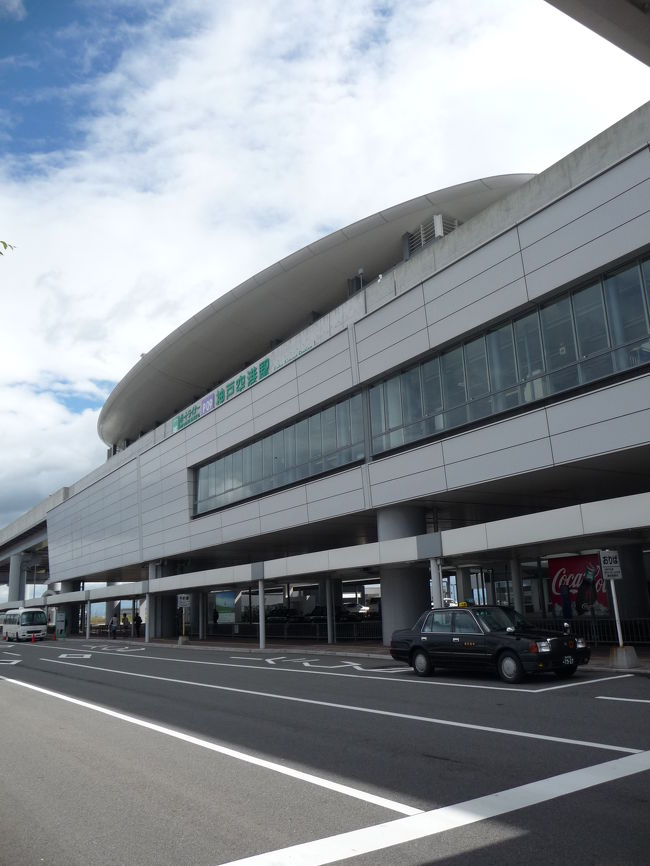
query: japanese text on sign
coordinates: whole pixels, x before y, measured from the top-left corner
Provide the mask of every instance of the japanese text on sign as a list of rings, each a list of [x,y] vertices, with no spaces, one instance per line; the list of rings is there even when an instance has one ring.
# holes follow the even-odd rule
[[[241,393],[268,376],[270,372],[270,358],[265,358],[228,382],[172,419],[172,433],[178,432],[196,421],[233,397]]]

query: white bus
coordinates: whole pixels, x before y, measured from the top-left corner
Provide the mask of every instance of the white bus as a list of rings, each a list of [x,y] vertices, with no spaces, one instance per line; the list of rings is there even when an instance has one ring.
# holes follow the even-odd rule
[[[45,639],[47,634],[47,619],[45,611],[40,608],[18,608],[4,613],[3,636],[9,641],[31,640],[32,636],[39,641]]]

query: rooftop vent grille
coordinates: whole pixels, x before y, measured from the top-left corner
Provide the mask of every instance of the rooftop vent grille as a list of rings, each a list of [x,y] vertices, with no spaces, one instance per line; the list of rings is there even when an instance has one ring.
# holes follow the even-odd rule
[[[461,224],[459,221],[444,214],[434,214],[430,220],[421,224],[411,232],[407,232],[403,237],[403,246],[404,260],[408,260],[413,255],[438,238],[450,233]]]

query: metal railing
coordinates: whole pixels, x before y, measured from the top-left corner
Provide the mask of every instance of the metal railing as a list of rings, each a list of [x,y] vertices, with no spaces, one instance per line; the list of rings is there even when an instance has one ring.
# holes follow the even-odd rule
[[[532,624],[541,628],[562,631],[564,622],[568,622],[576,635],[583,637],[593,646],[604,645],[618,645],[618,637],[615,619],[600,617],[586,617],[567,619],[552,617],[537,618],[527,614],[526,617]],[[626,619],[621,621],[622,638],[625,644],[636,645],[650,645],[650,618],[639,618],[637,619]]]
[[[266,622],[265,631],[267,638],[286,640],[326,642],[328,638],[327,622]],[[362,641],[379,641],[382,637],[382,625],[381,620],[362,620],[347,622],[337,622],[335,628],[335,635],[336,641],[347,641],[351,642]],[[227,623],[208,627],[207,637],[255,639],[259,637],[258,623],[239,622],[235,624]],[[195,638],[199,635],[189,635]]]

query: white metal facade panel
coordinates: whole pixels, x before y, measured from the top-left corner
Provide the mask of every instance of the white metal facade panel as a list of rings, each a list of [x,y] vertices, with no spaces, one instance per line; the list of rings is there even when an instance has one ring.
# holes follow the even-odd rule
[[[485,327],[486,323],[513,312],[517,308],[524,305],[528,302],[527,286],[523,278],[486,295],[470,305],[431,325],[428,330],[430,347],[435,348],[463,336],[470,330]]]
[[[486,275],[498,273],[503,262],[516,261],[520,253],[517,232],[514,228],[442,270],[423,283],[423,298],[427,304],[478,279],[483,279],[483,284],[487,286],[492,282],[490,276],[485,280]],[[520,258],[518,263],[507,282],[523,275]],[[503,285],[503,281],[497,280],[497,284]]]

